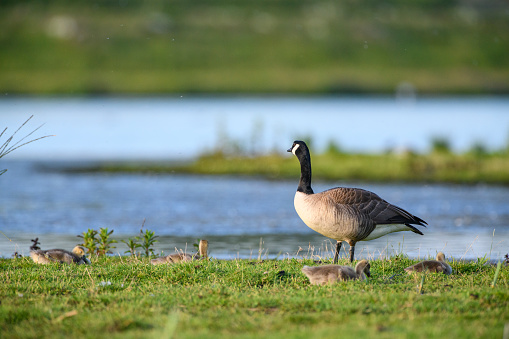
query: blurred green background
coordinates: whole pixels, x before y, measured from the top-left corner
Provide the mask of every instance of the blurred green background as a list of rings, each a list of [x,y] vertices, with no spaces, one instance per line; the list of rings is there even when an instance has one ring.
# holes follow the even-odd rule
[[[190,93],[387,93],[409,89],[428,94],[509,94],[509,2],[496,0],[365,0],[328,1],[286,0],[231,1],[217,0],[119,0],[89,1],[47,0],[2,0],[0,4],[0,92],[12,94],[167,94]]]

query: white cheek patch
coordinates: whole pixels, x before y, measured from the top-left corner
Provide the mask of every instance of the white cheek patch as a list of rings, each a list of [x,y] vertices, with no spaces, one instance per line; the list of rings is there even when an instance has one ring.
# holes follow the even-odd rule
[[[296,151],[300,146],[300,144],[297,144],[293,147],[292,152],[295,156],[296,155]]]

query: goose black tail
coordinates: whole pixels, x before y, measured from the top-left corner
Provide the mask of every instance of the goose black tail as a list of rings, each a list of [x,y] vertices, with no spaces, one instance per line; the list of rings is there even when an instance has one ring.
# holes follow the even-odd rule
[[[398,216],[393,217],[388,220],[390,223],[399,224],[404,224],[408,226],[408,224],[412,224],[421,226],[426,227],[427,223],[425,221],[418,217],[411,215],[408,217],[402,215],[398,215]]]
[[[411,229],[411,231],[420,235],[424,235],[423,234],[420,230],[413,226],[407,223],[404,224]],[[422,226],[424,226],[423,224]]]

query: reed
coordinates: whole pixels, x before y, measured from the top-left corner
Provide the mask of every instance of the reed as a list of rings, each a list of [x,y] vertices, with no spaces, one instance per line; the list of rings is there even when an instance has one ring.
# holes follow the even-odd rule
[[[26,135],[22,137],[16,141],[15,138],[17,134],[33,117],[33,114],[24,122],[21,125],[10,137],[7,137],[0,146],[0,159],[23,146],[42,139],[53,136],[54,135],[48,135],[40,137],[33,139],[27,139],[33,134],[39,130],[43,125],[36,128]],[[5,136],[8,129],[6,126],[3,131],[0,132],[0,140]],[[4,174],[8,169],[0,169],[0,175]]]

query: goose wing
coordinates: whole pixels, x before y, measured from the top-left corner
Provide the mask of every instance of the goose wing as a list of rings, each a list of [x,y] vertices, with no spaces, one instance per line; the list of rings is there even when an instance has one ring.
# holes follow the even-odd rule
[[[339,187],[326,191],[329,198],[333,200],[335,204],[352,209],[358,213],[366,215],[376,224],[406,224],[413,232],[423,235],[420,231],[411,224],[425,226],[427,222],[399,207],[389,203],[374,193],[363,189]]]

